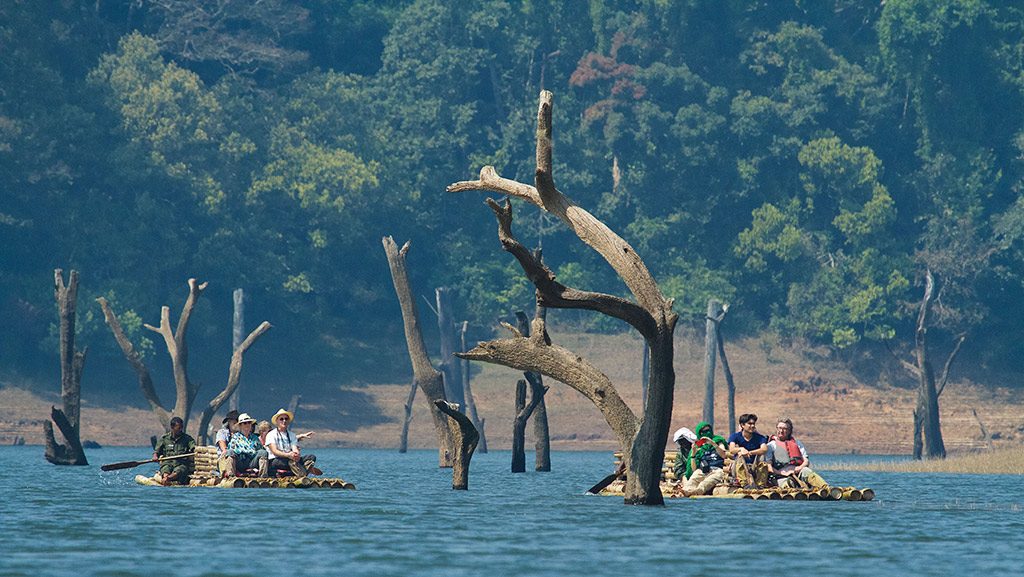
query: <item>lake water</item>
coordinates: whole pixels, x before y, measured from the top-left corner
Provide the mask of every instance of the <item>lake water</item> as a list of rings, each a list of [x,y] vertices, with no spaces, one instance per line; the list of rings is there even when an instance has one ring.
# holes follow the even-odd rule
[[[627,507],[620,498],[588,496],[582,493],[611,470],[611,453],[555,452],[552,473],[510,474],[507,450],[473,456],[469,491],[451,491],[451,471],[436,468],[436,451],[316,450],[321,468],[357,484],[358,491],[246,489],[168,489],[135,485],[134,474],[153,472],[153,465],[104,474],[99,464],[147,458],[145,448],[113,448],[88,451],[89,467],[55,467],[44,461],[42,447],[0,447],[0,491],[2,495],[0,575],[103,575],[234,576],[279,574],[369,576],[413,575],[522,576],[657,576],[773,574],[894,576],[911,575],[1024,575],[1024,476],[827,472],[827,458],[817,458],[818,468],[832,484],[874,487],[877,498],[870,503],[726,500],[672,500],[664,507]]]

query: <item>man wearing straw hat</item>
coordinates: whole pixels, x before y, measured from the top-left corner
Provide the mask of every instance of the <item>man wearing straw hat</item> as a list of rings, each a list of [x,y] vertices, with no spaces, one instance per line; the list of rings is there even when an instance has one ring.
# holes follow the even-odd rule
[[[272,417],[271,422],[276,428],[268,433],[265,442],[271,457],[270,468],[275,469],[287,469],[297,476],[303,477],[308,475],[310,471],[316,473],[320,471],[314,467],[316,459],[315,455],[302,455],[298,443],[299,439],[288,428],[293,418],[293,414],[282,408]],[[309,436],[304,433],[303,437]]]

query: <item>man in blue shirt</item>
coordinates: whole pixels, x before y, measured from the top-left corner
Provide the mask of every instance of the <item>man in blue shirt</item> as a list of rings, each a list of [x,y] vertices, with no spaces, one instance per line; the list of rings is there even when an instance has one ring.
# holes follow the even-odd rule
[[[767,437],[757,432],[756,428],[757,416],[753,414],[744,414],[739,417],[740,430],[731,434],[728,439],[729,453],[733,456],[742,456],[749,465],[757,461],[759,456],[766,454],[768,449],[767,445],[768,441]]]

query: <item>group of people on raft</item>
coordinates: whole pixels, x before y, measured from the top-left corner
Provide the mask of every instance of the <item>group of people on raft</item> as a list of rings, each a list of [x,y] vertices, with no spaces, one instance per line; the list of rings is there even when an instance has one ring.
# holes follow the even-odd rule
[[[710,423],[701,421],[696,427],[695,432],[687,428],[679,428],[672,436],[679,448],[674,464],[673,471],[677,480],[676,491],[687,497],[711,494],[716,486],[721,484],[747,488],[791,487],[798,488],[820,488],[828,486],[824,479],[810,468],[810,462],[804,445],[793,437],[794,429],[792,421],[787,418],[778,418],[774,435],[766,436],[757,431],[757,415],[744,413],[738,418],[740,429],[726,438],[715,434]]]
[[[300,477],[323,474],[316,466],[316,456],[312,454],[303,454],[298,442],[312,436],[314,432],[308,432],[297,435],[288,429],[295,416],[285,409],[280,409],[270,420],[258,422],[248,414],[233,410],[227,413],[215,438],[219,471],[222,477],[247,476],[261,477],[294,475]],[[181,456],[181,458],[160,460],[160,468],[154,479],[165,485],[186,483],[194,469],[193,458],[187,455],[196,453],[195,439],[183,431],[183,419],[175,417],[170,420],[170,431],[159,439],[154,448],[153,459]]]

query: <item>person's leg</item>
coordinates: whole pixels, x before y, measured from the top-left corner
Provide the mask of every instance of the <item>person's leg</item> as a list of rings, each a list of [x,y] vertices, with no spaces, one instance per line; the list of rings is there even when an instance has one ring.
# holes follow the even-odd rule
[[[189,472],[187,465],[178,465],[173,468],[170,474],[165,477],[165,481],[168,483],[187,484],[188,480]]]
[[[803,468],[799,475],[800,479],[812,487],[817,488],[821,488],[828,487],[827,482],[818,474],[809,468]]]
[[[236,475],[242,476],[247,474],[249,469],[253,468],[256,463],[255,455],[237,454],[235,457],[235,471]]]
[[[295,476],[299,477],[303,477],[308,476],[308,472],[306,468],[302,459],[295,461],[288,459],[288,465],[291,471]]]
[[[704,480],[707,475],[702,470],[698,469],[691,474],[690,478],[685,481],[683,485],[683,492],[685,496],[697,494],[698,485]]]
[[[269,462],[270,476],[276,476],[278,470],[291,471],[290,465],[291,461],[288,459],[276,457]]]
[[[712,493],[715,486],[727,480],[727,472],[723,469],[713,469],[704,479],[699,482],[696,488],[696,494],[701,495],[707,495]]]
[[[236,462],[237,460],[234,454],[229,452],[218,460],[218,467],[222,477],[232,477],[236,476]]]
[[[754,485],[753,475],[744,457],[738,457],[733,461],[732,468],[732,477],[735,481],[736,485],[742,488],[752,488]]]
[[[268,476],[269,468],[269,456],[267,450],[259,450],[256,454],[255,460],[257,464],[257,477],[264,478]]]
[[[317,475],[321,475],[322,471],[315,466],[316,460],[316,456],[312,454],[302,456],[303,465],[309,474]]]

